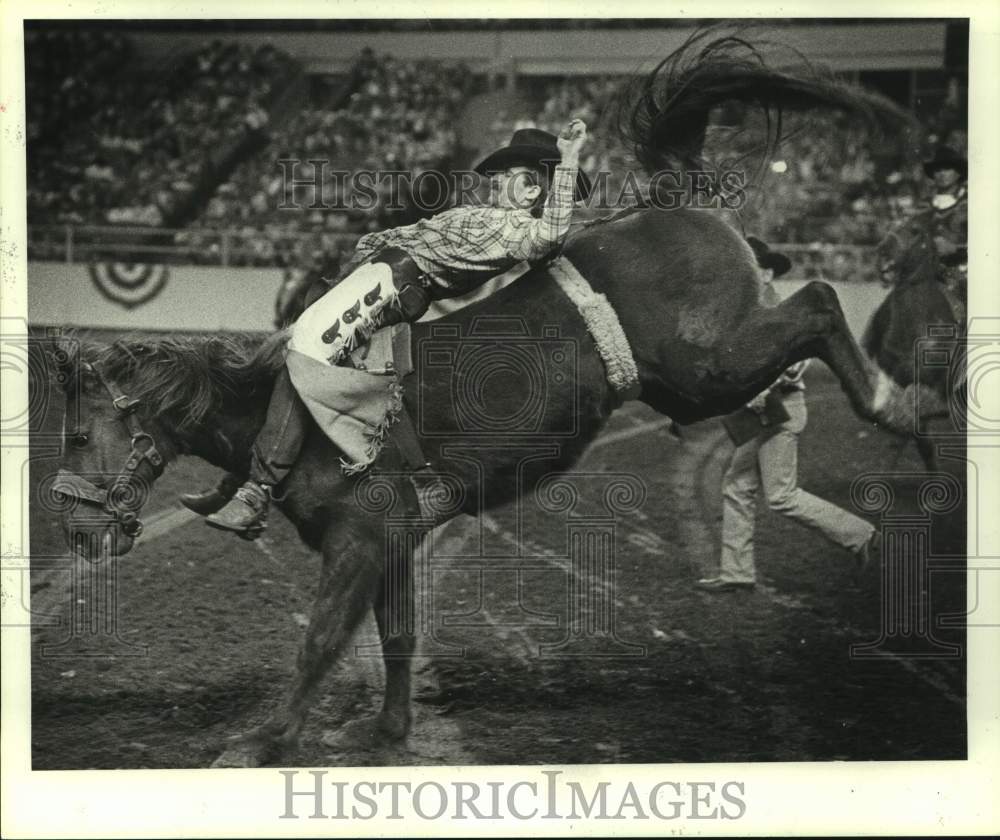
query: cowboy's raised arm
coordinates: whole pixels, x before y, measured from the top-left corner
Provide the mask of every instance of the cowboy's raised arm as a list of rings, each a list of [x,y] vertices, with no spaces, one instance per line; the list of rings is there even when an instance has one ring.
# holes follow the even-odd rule
[[[542,214],[539,218],[526,221],[522,218],[512,218],[508,233],[510,254],[518,259],[532,261],[542,258],[563,242],[569,230],[579,165],[579,151],[586,139],[586,127],[582,120],[572,120],[562,132],[557,142],[561,155],[561,162],[555,168],[549,192]]]

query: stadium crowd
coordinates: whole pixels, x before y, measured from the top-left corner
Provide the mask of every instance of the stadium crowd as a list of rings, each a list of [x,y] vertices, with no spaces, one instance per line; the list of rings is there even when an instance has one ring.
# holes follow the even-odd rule
[[[462,65],[427,60],[403,61],[362,49],[349,76],[270,125],[268,108],[285,83],[300,71],[292,58],[275,49],[215,41],[180,59],[169,73],[148,77],[127,72],[133,54],[126,38],[104,32],[29,32],[28,64],[29,222],[33,224],[92,224],[185,226],[173,241],[196,262],[296,266],[331,262],[351,236],[416,220],[412,197],[389,195],[387,182],[377,185],[379,203],[365,210],[351,207],[352,183],[333,177],[333,172],[405,170],[413,177],[425,170],[449,168],[508,140],[513,129],[533,126],[555,132],[570,117],[586,121],[591,139],[580,165],[593,177],[607,171],[607,195],[620,195],[626,172],[638,170],[615,135],[611,103],[623,79],[597,76],[529,80],[514,106],[498,108],[477,149],[460,148],[457,127],[475,89],[473,75]],[[935,113],[921,142],[907,151],[871,142],[835,116],[816,119],[784,141],[768,168],[758,174],[742,213],[744,228],[767,241],[808,246],[806,270],[833,279],[861,276],[860,261],[849,247],[877,244],[899,213],[926,201],[928,188],[920,163],[938,143],[948,143],[964,154],[964,136],[954,95]],[[256,132],[265,148],[247,150],[238,166],[220,168],[216,151]],[[299,160],[290,184],[278,160]],[[330,161],[318,175],[311,160]],[[177,211],[191,205],[187,219]]]
[[[425,170],[448,170],[457,147],[455,125],[468,96],[472,76],[464,65],[427,61],[406,61],[379,56],[366,49],[361,52],[341,101],[313,102],[271,133],[268,148],[243,163],[217,189],[194,226],[209,233],[182,232],[179,242],[215,261],[221,244],[211,231],[237,231],[236,263],[265,264],[291,264],[336,250],[345,233],[358,234],[416,220],[417,216],[410,204],[410,195],[390,196],[388,179],[375,185],[379,199],[373,207],[353,206],[351,199],[356,186],[349,178],[335,176],[335,172],[403,170],[415,177]],[[279,160],[300,161],[281,168]],[[330,161],[317,169],[314,160]]]
[[[254,49],[234,43],[211,42],[155,75],[131,72],[132,51],[126,39],[102,31],[29,31],[27,47],[29,134],[28,222],[38,224],[67,223],[157,225],[176,223],[184,202],[219,162],[219,155],[249,132],[260,131],[268,123],[268,100],[298,68],[289,56],[267,45]]]

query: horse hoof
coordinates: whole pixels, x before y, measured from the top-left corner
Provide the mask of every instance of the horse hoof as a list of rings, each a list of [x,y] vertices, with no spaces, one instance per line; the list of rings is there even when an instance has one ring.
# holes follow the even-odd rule
[[[405,739],[408,727],[395,725],[381,715],[370,715],[351,721],[338,730],[327,732],[321,739],[324,745],[337,751],[372,750],[391,744],[397,744]]]
[[[404,716],[392,715],[382,712],[377,719],[377,726],[383,740],[387,742],[393,742],[397,743],[405,740],[409,732],[411,725],[411,719],[409,715]]]
[[[261,765],[259,750],[255,749],[249,745],[239,745],[228,749],[211,764],[211,768],[255,768]]]
[[[282,743],[271,736],[260,727],[249,732],[230,737],[224,752],[212,764],[212,768],[250,768],[259,767],[271,760],[278,758],[282,750]]]

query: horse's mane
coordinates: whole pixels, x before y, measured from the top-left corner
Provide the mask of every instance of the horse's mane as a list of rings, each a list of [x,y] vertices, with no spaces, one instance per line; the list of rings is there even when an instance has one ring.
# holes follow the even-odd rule
[[[204,335],[149,338],[130,334],[109,344],[78,342],[80,360],[96,365],[105,378],[112,381],[131,397],[140,399],[151,414],[166,419],[181,430],[199,426],[209,413],[232,401],[269,393],[275,376],[283,363],[282,351],[286,333],[279,332],[267,338],[255,333],[224,333]],[[70,368],[78,373],[79,366],[71,363]]]

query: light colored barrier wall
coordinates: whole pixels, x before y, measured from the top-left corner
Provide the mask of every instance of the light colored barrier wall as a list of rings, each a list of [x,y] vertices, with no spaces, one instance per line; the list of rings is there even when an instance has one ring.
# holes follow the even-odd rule
[[[276,268],[258,269],[178,266],[168,268],[168,278],[160,293],[149,301],[130,309],[107,299],[99,292],[85,264],[29,263],[28,278],[29,320],[33,325],[132,330],[227,331],[253,330],[271,330],[274,302],[281,280],[281,270]],[[834,283],[851,330],[859,338],[872,313],[888,293],[881,285],[865,283]],[[804,285],[804,281],[783,279],[775,282],[776,289],[784,299]]]
[[[888,290],[879,283],[855,283],[834,281],[829,283],[837,293],[848,324],[855,338],[859,340],[872,315],[888,294]],[[773,282],[776,290],[783,300],[803,287],[807,281],[792,279],[780,279]]]
[[[160,293],[147,302],[133,308],[127,308],[104,297],[93,283],[87,265],[33,262],[28,266],[28,298],[29,322],[33,325],[138,330],[218,331],[271,330],[275,299],[283,276],[279,268],[239,269],[211,267],[169,266],[167,280]]]

